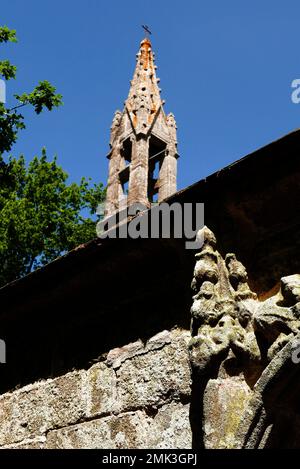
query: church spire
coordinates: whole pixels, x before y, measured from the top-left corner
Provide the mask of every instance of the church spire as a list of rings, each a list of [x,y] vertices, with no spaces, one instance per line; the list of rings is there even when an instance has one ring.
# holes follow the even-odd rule
[[[151,44],[149,39],[145,38],[141,43],[139,51],[137,55],[137,62],[128,97],[125,102],[125,106],[130,117],[133,126],[136,132],[146,134],[148,131],[157,113],[164,103],[162,101],[160,95],[160,90],[158,86],[159,81],[156,77],[154,61],[154,53],[153,55]]]
[[[148,207],[155,201],[160,202],[167,197],[176,192],[177,145],[176,124],[173,114],[166,116],[163,107],[164,102],[160,95],[159,80],[156,76],[156,67],[154,63],[154,55],[149,38],[145,38],[141,43],[137,56],[137,61],[128,96],[125,102],[123,111],[116,111],[111,128],[110,146],[111,150],[108,156],[110,160],[105,216],[108,216],[128,205],[135,203],[140,203]]]

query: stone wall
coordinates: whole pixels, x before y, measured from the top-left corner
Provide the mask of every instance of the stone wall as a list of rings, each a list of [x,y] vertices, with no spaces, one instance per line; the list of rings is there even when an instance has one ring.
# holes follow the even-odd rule
[[[3,394],[0,398],[0,447],[5,448],[191,448],[192,442],[189,415],[190,389],[190,373],[188,353],[189,332],[177,328],[158,333],[144,344],[139,341],[112,350],[87,370],[75,370],[57,378],[39,381],[14,391]]]

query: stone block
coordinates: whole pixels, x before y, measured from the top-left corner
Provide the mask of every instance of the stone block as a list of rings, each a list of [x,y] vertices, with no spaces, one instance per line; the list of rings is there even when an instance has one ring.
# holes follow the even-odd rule
[[[86,372],[86,387],[87,403],[86,416],[90,418],[91,417],[97,416],[114,412],[117,408],[117,397],[116,376],[114,370],[108,367],[102,362],[94,365]]]
[[[148,448],[173,449],[188,449],[192,448],[192,435],[189,417],[189,404],[184,405],[179,402],[173,402],[166,405],[159,409],[157,413],[149,423],[148,432]]]
[[[189,339],[189,333],[180,331],[177,331],[172,334],[172,339],[170,344],[164,346],[159,350],[155,350],[140,354],[124,361],[117,371],[117,388],[119,411],[132,410],[149,406],[158,407],[182,395],[186,396],[190,396],[190,374],[189,361],[187,349],[187,343]]]
[[[111,416],[105,417],[58,430],[50,431],[47,437],[46,448],[57,449],[63,448],[66,449],[118,449],[141,448],[146,447],[147,435],[147,419],[143,411],[137,411],[123,414],[118,416]]]
[[[25,387],[12,393],[8,393],[0,397],[0,445],[5,445],[14,443],[34,436],[43,434],[50,429],[63,426],[69,425],[76,422],[85,416],[86,410],[86,394],[83,385],[83,377],[85,372],[81,371],[75,371],[52,380],[41,381]]]

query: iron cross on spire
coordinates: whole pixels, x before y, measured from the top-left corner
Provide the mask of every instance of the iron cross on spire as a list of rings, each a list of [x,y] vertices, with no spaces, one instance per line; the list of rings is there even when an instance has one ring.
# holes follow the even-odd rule
[[[152,34],[152,33],[147,25],[142,25],[142,27],[145,31],[146,33],[146,37],[150,37],[148,36]]]

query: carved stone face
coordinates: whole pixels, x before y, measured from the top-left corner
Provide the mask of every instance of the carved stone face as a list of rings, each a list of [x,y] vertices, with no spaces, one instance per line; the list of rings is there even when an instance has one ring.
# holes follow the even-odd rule
[[[211,327],[215,327],[217,326],[222,327],[226,324],[233,323],[236,319],[236,315],[234,309],[230,310],[227,305],[223,305],[215,302],[211,304],[211,308],[207,309],[205,316],[204,323]]]
[[[174,117],[173,114],[170,113],[167,117],[167,122],[168,126],[173,128],[176,129],[176,122]]]
[[[250,322],[251,316],[248,311],[241,311],[235,303],[229,300],[217,302],[212,311],[207,311],[207,316],[206,323],[212,328],[212,337],[219,337],[219,344],[222,340],[230,343],[236,340],[243,340],[245,335],[245,330]]]

